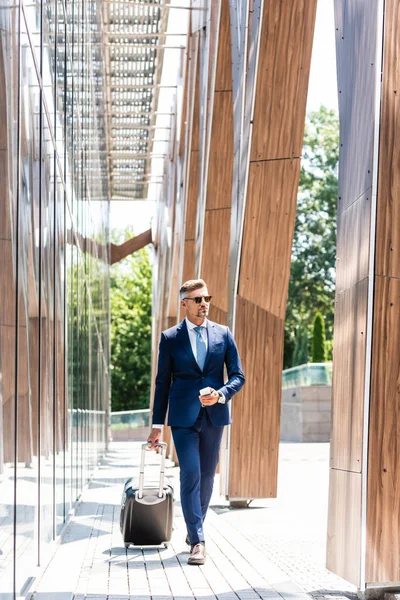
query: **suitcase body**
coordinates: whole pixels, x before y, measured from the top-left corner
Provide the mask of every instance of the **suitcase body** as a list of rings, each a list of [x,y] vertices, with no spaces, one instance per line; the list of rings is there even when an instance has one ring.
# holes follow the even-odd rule
[[[165,466],[166,444],[157,444],[162,448],[161,457],[160,479],[158,485],[144,486],[145,453],[149,444],[143,444],[142,451],[139,485],[135,485],[132,479],[128,479],[124,486],[120,516],[120,526],[125,546],[134,545],[141,546],[166,544],[171,540],[173,523],[173,489],[171,485],[164,485],[164,472]]]

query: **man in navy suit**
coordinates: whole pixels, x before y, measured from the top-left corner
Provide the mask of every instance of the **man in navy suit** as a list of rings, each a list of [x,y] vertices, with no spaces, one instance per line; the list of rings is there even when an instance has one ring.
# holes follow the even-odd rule
[[[153,414],[153,428],[148,440],[154,446],[160,440],[167,411],[180,466],[181,503],[188,534],[186,541],[192,547],[188,564],[204,564],[206,555],[203,525],[211,496],[224,426],[231,422],[229,409],[227,403],[244,385],[245,380],[236,344],[228,327],[207,320],[211,298],[205,282],[200,279],[185,282],[180,289],[181,306],[185,309],[186,317],[180,324],[163,332],[160,341]],[[227,370],[228,381],[224,384],[224,365]],[[199,395],[201,389],[210,388],[207,394]]]

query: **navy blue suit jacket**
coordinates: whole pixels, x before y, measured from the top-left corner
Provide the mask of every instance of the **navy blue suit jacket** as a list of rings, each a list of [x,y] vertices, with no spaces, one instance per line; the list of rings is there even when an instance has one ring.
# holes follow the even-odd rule
[[[220,325],[211,321],[207,321],[208,350],[203,372],[198,365],[193,354],[185,319],[179,324],[167,330],[162,333],[159,348],[158,368],[154,400],[153,417],[153,423],[164,423],[168,408],[168,426],[191,427],[197,419],[201,406],[199,399],[199,389],[209,386],[223,393],[227,401],[243,387],[245,380],[236,344],[228,327]],[[218,426],[228,425],[231,421],[229,408],[227,404],[217,403],[206,408],[212,423]],[[224,364],[227,369],[228,381],[224,384]]]

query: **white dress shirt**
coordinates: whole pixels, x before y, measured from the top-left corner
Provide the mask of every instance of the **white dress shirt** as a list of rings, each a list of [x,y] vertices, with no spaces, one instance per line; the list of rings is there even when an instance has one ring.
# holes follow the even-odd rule
[[[190,344],[196,361],[197,363],[197,355],[196,340],[197,334],[195,330],[194,330],[197,325],[193,323],[186,317],[185,319],[189,337]],[[207,320],[206,318],[203,323],[199,326],[203,329],[201,329],[201,333],[206,346],[206,350],[208,350]],[[153,424],[153,428],[163,429],[163,424]],[[225,403],[225,398],[222,394],[222,400],[221,398],[222,403]]]
[[[185,319],[188,332],[192,350],[197,363],[197,355],[196,340],[197,334],[195,330],[197,325],[193,323],[186,317]],[[207,324],[207,320],[206,318],[201,326],[200,324],[202,337],[205,343],[206,347],[206,351],[208,351],[208,345]]]

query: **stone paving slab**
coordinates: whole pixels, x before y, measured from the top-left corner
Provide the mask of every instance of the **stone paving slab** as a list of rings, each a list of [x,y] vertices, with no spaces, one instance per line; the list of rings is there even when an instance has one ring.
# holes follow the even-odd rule
[[[323,565],[324,541],[326,522],[327,478],[329,450],[326,444],[281,444],[280,480],[277,500],[256,501],[247,509],[231,509],[215,490],[206,523],[207,559],[205,566],[197,567],[187,565],[188,549],[184,541],[186,533],[179,501],[175,502],[175,521],[172,541],[168,548],[124,548],[119,528],[119,512],[123,485],[127,478],[137,473],[140,455],[140,443],[113,442],[106,458],[98,468],[50,563],[28,600],[289,600],[310,600],[310,595],[316,598],[353,597],[356,590],[326,570]],[[153,481],[156,477],[159,458],[155,453],[149,453],[148,474]],[[169,464],[167,475],[175,487],[175,498],[179,498],[178,469]]]

